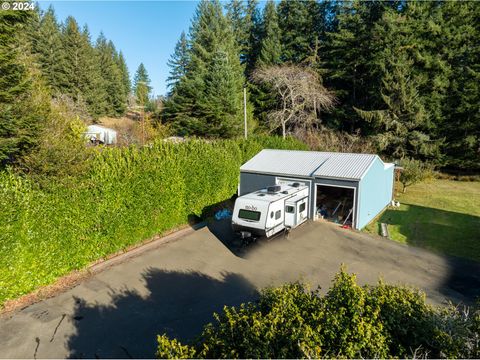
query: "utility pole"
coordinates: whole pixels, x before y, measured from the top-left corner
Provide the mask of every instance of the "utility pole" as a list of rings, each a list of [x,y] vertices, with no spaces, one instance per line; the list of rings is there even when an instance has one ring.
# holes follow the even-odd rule
[[[146,145],[145,144],[145,108],[146,107],[142,106],[142,146]]]
[[[247,138],[247,108],[246,91],[246,84],[245,84],[243,89],[244,91],[244,126],[244,134],[246,140]]]
[[[145,117],[146,103],[144,102],[148,101],[148,89],[147,92],[147,99],[144,98],[138,99],[141,103],[141,115],[142,135],[142,146],[146,145],[145,144]],[[147,85],[146,82],[142,81],[139,81],[138,84],[141,85],[145,86],[145,89],[147,89]]]

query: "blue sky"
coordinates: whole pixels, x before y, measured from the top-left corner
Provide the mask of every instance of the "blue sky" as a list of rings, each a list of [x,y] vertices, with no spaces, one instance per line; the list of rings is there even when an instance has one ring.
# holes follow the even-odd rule
[[[63,22],[65,18],[71,15],[82,25],[87,24],[94,41],[102,30],[106,37],[114,42],[115,46],[124,53],[130,73],[132,78],[139,64],[143,62],[149,74],[154,95],[162,95],[166,93],[166,86],[165,82],[169,70],[167,62],[182,31],[188,32],[190,21],[193,16],[197,3],[196,1],[39,1],[40,9],[46,9],[51,3],[55,10],[58,20]]]

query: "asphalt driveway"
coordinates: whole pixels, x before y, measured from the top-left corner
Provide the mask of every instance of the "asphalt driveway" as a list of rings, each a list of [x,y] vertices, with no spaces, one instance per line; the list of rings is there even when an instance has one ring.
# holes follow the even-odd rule
[[[360,283],[375,283],[380,275],[390,283],[411,284],[425,290],[430,302],[440,304],[447,299],[457,302],[471,303],[480,293],[480,264],[437,255],[421,249],[405,246],[391,241],[336,227],[330,224],[308,223],[293,231],[288,238],[281,237],[242,248],[231,239],[228,223],[217,223],[213,226],[205,227],[189,235],[101,272],[77,286],[55,297],[35,304],[7,317],[0,318],[0,355],[5,358],[87,358],[104,357],[127,358],[150,357],[154,355],[157,334],[164,333],[185,340],[192,339],[201,329],[204,324],[212,320],[212,312],[221,310],[224,305],[235,305],[255,298],[262,287],[303,279],[314,286],[319,285],[325,290],[342,263],[347,265],[348,271],[356,273]]]

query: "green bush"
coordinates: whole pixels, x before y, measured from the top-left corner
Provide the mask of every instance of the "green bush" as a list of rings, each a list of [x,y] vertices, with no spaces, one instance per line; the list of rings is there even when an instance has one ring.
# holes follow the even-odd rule
[[[434,178],[434,168],[431,164],[418,160],[407,158],[401,160],[399,165],[403,168],[400,172],[400,177],[399,179],[403,187],[402,191],[405,193],[408,186],[410,186],[414,184],[430,178]]]
[[[321,324],[315,321],[315,310],[318,306],[318,298],[315,293],[306,292],[302,284],[292,284],[279,288],[265,289],[258,304],[249,303],[238,307],[225,307],[222,315],[215,315],[217,322],[216,326],[209,324],[204,329],[201,342],[197,347],[197,355],[201,357],[214,358],[292,358],[303,357],[306,351],[313,357],[318,357],[320,353],[319,342],[319,331]]]
[[[412,349],[418,349],[424,344],[428,342],[428,338],[432,331],[430,324],[431,316],[434,310],[425,303],[425,294],[413,288],[394,286],[386,284],[381,280],[377,286],[367,288],[369,293],[369,298],[368,302],[379,308],[378,321],[382,324],[386,337],[386,343],[388,346],[390,355],[404,358],[412,356]]]
[[[266,137],[253,137],[248,140],[203,141],[193,140],[178,144],[159,141],[148,147],[108,148],[97,148],[80,173],[49,175],[40,182],[36,176],[20,176],[9,170],[0,173],[0,266],[0,303],[19,296],[51,282],[70,271],[83,268],[91,262],[132,245],[152,236],[172,229],[186,223],[190,214],[200,215],[204,208],[231,197],[237,190],[240,165],[264,147],[298,148],[304,149],[303,144],[290,139],[284,140]]]
[[[325,296],[321,296],[318,290],[312,291],[303,284],[295,283],[264,290],[257,302],[243,304],[238,307],[225,307],[222,314],[215,314],[216,323],[206,325],[198,340],[191,344],[184,345],[163,335],[158,337],[157,357],[179,358],[186,357],[211,358],[405,358],[410,357],[475,358],[479,357],[480,325],[480,310],[450,307],[438,308],[426,305],[424,293],[409,287],[387,285],[381,281],[375,286],[358,286],[354,275],[347,274],[343,268],[335,277],[331,287]]]
[[[187,345],[183,345],[175,339],[171,340],[167,336],[163,335],[164,336],[157,336],[157,340],[159,344],[159,349],[157,352],[157,356],[162,359],[172,359],[170,358],[179,359],[192,359],[196,357],[196,352],[194,348]]]
[[[323,300],[324,315],[322,319],[323,326],[322,331],[322,342],[323,346],[331,356],[345,358],[384,358],[388,356],[388,349],[386,341],[386,337],[380,317],[380,307],[378,303],[370,301],[369,293],[355,283],[355,275],[349,275],[343,270],[335,276],[332,286]]]

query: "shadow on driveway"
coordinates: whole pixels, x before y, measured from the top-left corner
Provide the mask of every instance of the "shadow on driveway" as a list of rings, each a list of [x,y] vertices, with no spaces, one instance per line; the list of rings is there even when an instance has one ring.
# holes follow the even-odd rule
[[[212,313],[221,311],[224,305],[232,306],[255,299],[258,295],[254,287],[240,275],[226,273],[221,281],[197,272],[173,272],[150,268],[143,275],[149,294],[145,296],[127,289],[117,292],[111,291],[112,302],[108,306],[96,304],[89,304],[77,297],[73,317],[76,329],[75,334],[70,336],[67,341],[71,358],[153,358],[156,348],[156,335],[165,333],[169,336],[185,341],[191,340],[200,333],[204,325],[213,320]]]
[[[261,247],[275,241],[280,241],[286,238],[285,232],[281,232],[271,238],[261,237],[254,240],[242,240],[239,235],[234,233],[231,224],[231,219],[223,219],[221,220],[213,220],[207,223],[208,230],[233,254],[238,257],[246,259],[248,258],[248,254]]]
[[[443,284],[438,288],[439,292],[446,296],[446,298],[451,300],[455,303],[463,303],[470,306],[477,303],[480,304],[480,263],[471,260],[454,257],[445,257],[448,265],[448,274],[445,278]],[[458,298],[458,302],[454,300]]]
[[[480,296],[480,246],[480,237],[479,233],[480,223],[480,217],[472,215],[438,209],[416,205],[404,204],[402,209],[387,209],[379,219],[378,226],[382,222],[392,225],[397,225],[399,233],[406,237],[406,243],[411,246],[423,248],[443,256],[448,266],[447,275],[438,290],[448,298],[455,299],[470,305],[474,303]]]

